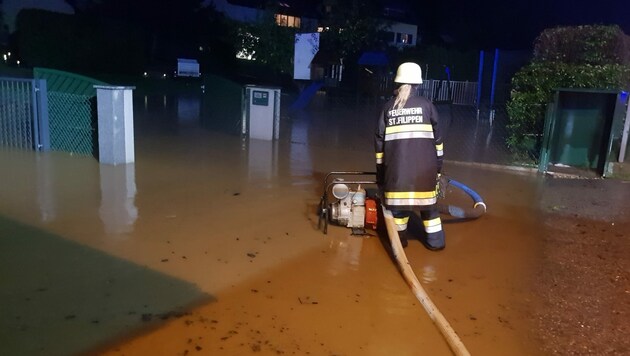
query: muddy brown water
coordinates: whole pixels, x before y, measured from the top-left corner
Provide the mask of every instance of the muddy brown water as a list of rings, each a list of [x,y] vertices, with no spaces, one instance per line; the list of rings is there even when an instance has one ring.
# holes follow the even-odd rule
[[[105,167],[92,158],[58,152],[44,153],[0,151],[0,265],[2,270],[0,353],[29,355],[100,354],[112,355],[257,354],[336,355],[450,355],[448,345],[402,278],[378,236],[356,237],[343,227],[330,226],[326,236],[317,227],[317,208],[325,172],[336,170],[373,170],[371,133],[374,110],[333,110],[282,116],[281,139],[275,142],[250,140],[198,127],[197,121],[168,119],[170,114],[136,102],[136,163]],[[431,253],[413,239],[405,252],[423,287],[471,352],[477,355],[536,355],[538,348],[531,334],[531,312],[537,302],[529,288],[540,253],[538,218],[541,179],[534,174],[447,163],[446,173],[476,190],[488,204],[488,212],[478,220],[463,222],[445,220],[447,249]],[[472,203],[458,191],[451,191],[446,198],[459,205]]]

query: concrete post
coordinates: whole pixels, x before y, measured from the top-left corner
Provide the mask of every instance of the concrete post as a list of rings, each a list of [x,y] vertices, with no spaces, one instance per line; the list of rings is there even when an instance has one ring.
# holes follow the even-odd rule
[[[94,87],[97,91],[98,134],[99,154],[99,162],[103,164],[111,164],[113,165],[131,163],[135,161],[134,145],[133,112],[132,92],[135,87],[109,86],[95,85]]]

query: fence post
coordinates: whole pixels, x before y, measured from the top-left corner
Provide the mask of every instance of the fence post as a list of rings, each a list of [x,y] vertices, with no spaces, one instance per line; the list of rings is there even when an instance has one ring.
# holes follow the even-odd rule
[[[41,151],[49,151],[51,147],[50,144],[50,132],[49,121],[48,104],[47,83],[45,79],[34,79],[36,91],[35,100],[37,107],[37,121],[36,125],[39,127],[37,140],[36,143],[36,150]]]
[[[100,163],[113,165],[131,163],[135,162],[133,119],[133,112],[132,91],[135,87],[114,86],[100,85],[93,85],[97,92],[98,137],[98,143],[99,149],[98,153]]]
[[[618,162],[623,163],[625,160],[626,150],[627,152],[628,139],[630,128],[630,101],[628,101],[626,108],[626,113],[623,131],[622,132],[622,137],[620,150],[618,160]]]
[[[484,65],[484,50],[480,51],[479,66],[478,74],[477,91],[476,103],[477,109],[477,120],[479,120],[480,113],[480,109],[482,90],[483,71]]]
[[[499,58],[499,50],[498,47],[495,51],[494,61],[493,65],[492,84],[491,90],[490,107],[491,110],[489,119],[490,121],[490,126],[491,124],[492,126],[495,115],[494,101],[496,85],[497,74]]]

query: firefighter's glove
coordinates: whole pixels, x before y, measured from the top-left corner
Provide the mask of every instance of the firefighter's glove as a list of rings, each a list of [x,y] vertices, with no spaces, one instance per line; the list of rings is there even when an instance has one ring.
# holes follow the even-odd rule
[[[437,176],[436,183],[436,187],[438,195],[439,198],[443,198],[445,197],[448,185],[448,181],[446,177],[443,177],[441,173],[438,173]]]

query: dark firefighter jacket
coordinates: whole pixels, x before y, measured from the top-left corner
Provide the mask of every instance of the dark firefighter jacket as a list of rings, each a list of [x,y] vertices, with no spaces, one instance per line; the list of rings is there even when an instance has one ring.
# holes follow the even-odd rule
[[[443,144],[438,125],[437,108],[426,98],[412,95],[407,101],[403,109],[393,109],[395,98],[386,103],[378,121],[375,137],[375,144],[377,171],[377,179],[384,192],[383,203],[391,210],[397,209],[401,210],[410,209],[415,206],[428,206],[436,203],[437,199],[436,181],[437,174],[441,172],[443,157]]]

